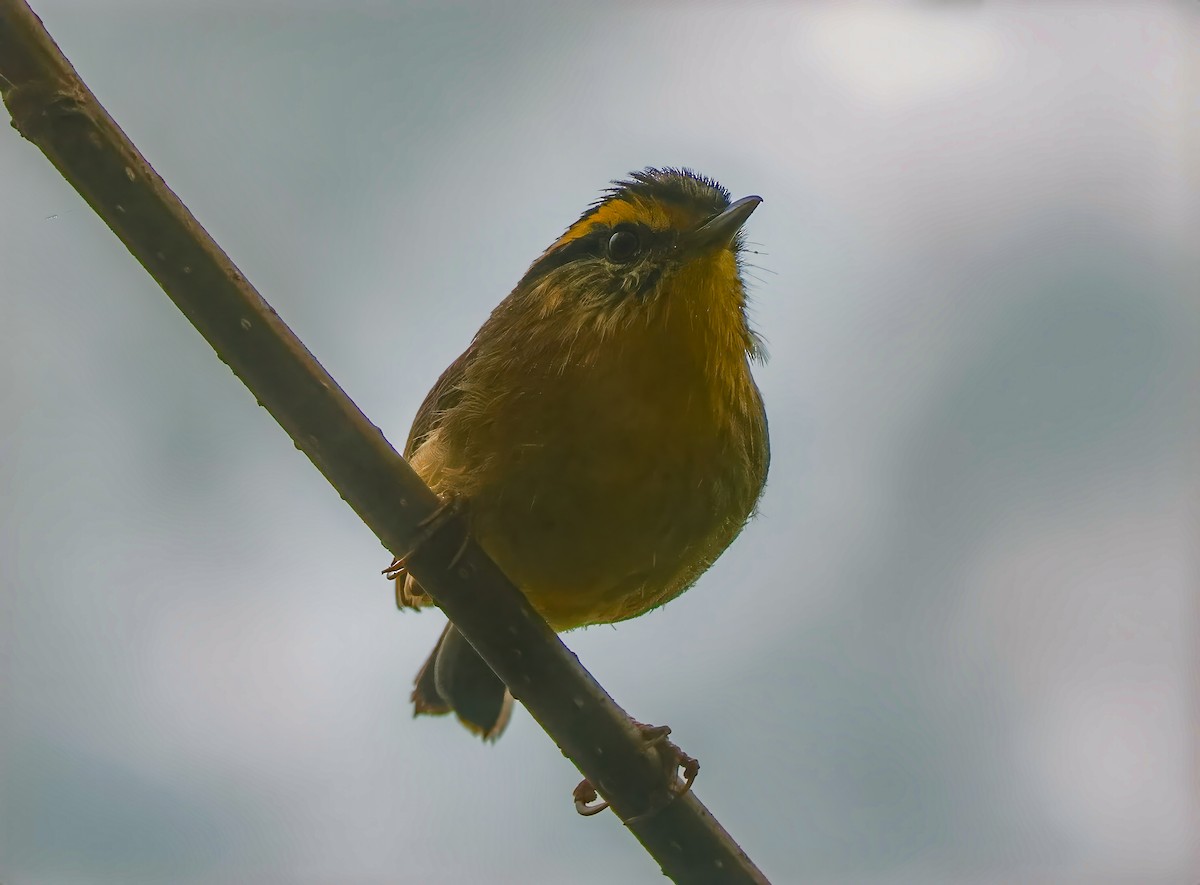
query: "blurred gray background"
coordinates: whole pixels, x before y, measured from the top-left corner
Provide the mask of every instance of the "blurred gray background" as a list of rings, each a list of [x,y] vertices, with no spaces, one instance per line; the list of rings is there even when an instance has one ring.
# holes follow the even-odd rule
[[[757,373],[770,411],[774,460],[761,515],[692,592],[642,620],[565,637],[591,671],[640,720],[667,724],[704,766],[696,791],[776,883],[1195,883],[1198,877],[1196,544],[1200,485],[1200,8],[1191,2],[610,5],[114,3],[43,0],[35,5],[66,54],[146,156],[362,408],[399,445],[426,390],[536,256],[611,179],[646,165],[689,165],[765,202],[749,224],[755,321],[773,356]],[[409,683],[443,625],[439,613],[398,614],[380,570],[390,557],[41,155],[5,127],[0,146],[0,882],[19,883],[661,882],[655,866],[611,816],[577,818],[569,797],[578,775],[522,710],[497,746],[481,746],[449,720],[410,720]]]

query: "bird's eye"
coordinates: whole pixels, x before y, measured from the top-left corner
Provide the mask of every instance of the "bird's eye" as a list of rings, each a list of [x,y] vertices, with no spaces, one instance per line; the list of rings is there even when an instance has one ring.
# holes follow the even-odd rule
[[[618,230],[612,234],[607,243],[607,255],[610,260],[619,264],[627,263],[636,257],[640,249],[640,241],[637,234],[629,230]]]

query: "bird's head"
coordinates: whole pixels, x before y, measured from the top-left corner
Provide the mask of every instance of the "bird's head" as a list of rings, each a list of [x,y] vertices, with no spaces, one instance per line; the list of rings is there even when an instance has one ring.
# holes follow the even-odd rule
[[[762,200],[757,195],[731,201],[728,191],[712,180],[682,169],[645,169],[615,184],[533,263],[517,288],[526,306],[536,309],[542,318],[564,323],[575,334],[598,335],[597,343],[634,329],[695,330],[697,334],[716,334],[744,354],[756,355],[759,343],[745,321],[745,294],[740,257],[743,246],[742,226]]]

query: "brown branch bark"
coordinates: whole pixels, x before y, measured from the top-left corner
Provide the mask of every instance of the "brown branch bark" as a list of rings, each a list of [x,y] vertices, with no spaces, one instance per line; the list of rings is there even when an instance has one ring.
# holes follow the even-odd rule
[[[418,523],[437,507],[435,496],[268,305],[155,172],[87,88],[23,0],[0,0],[0,91],[18,132],[37,146],[123,242],[199,332],[390,551],[405,553],[416,535]],[[662,765],[631,725],[628,716],[603,690],[484,553],[473,543],[450,569],[462,533],[450,530],[435,535],[410,561],[415,576],[570,759],[587,776],[667,875],[679,883],[765,883],[766,879],[693,793],[670,801]],[[563,813],[573,813],[565,789]]]

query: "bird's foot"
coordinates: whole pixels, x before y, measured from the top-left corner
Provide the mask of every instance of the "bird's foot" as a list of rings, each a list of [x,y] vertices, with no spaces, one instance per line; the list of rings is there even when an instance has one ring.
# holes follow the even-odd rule
[[[415,553],[453,519],[463,512],[466,503],[462,498],[452,497],[446,499],[428,516],[418,523],[418,531],[408,551],[403,555],[394,557],[393,562],[381,573],[389,580],[395,582],[396,602],[399,609],[417,608],[429,602],[428,596],[420,591],[419,587],[414,590],[408,580],[408,562]],[[469,535],[464,533],[463,541],[449,564],[452,569],[466,550]]]
[[[633,725],[641,734],[647,745],[655,750],[667,779],[667,802],[690,791],[699,772],[700,765],[697,759],[687,754],[677,745],[668,739],[672,729],[668,726],[653,726],[633,721]],[[578,784],[573,793],[576,810],[580,815],[589,816],[597,814],[609,807],[609,803],[599,798],[598,792],[586,777]],[[662,808],[661,804],[648,811],[629,819],[625,823],[630,823],[647,816]]]

